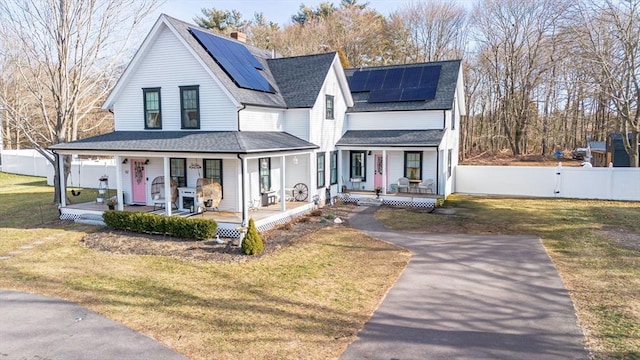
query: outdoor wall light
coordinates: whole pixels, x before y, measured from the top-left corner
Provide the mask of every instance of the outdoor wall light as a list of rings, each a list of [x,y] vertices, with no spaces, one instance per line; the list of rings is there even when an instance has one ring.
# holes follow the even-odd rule
[[[127,164],[128,162],[128,158],[125,158],[122,162],[122,164]]]
[[[146,165],[148,165],[150,161],[149,159],[146,159],[144,163]]]
[[[367,154],[369,157],[372,153],[372,152],[370,149]]]
[[[295,165],[297,165],[299,161],[297,157],[298,156],[294,156],[292,160],[292,163]]]

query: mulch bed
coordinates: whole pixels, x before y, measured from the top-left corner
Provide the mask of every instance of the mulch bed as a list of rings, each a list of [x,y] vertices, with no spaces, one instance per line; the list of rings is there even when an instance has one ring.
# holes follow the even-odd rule
[[[218,244],[215,240],[197,241],[188,240],[161,235],[154,235],[104,229],[86,235],[81,241],[84,246],[96,250],[119,254],[168,256],[185,260],[229,263],[236,262],[243,262],[257,258],[243,255],[237,244],[237,239],[222,239],[224,244]],[[331,226],[345,226],[353,205],[341,204],[314,210],[310,214],[297,218],[292,222],[275,228],[261,234],[265,245],[265,251],[260,256],[272,254],[287,246],[295,239]],[[335,224],[334,218],[339,218],[344,222],[341,224]],[[227,246],[230,241],[232,246]]]

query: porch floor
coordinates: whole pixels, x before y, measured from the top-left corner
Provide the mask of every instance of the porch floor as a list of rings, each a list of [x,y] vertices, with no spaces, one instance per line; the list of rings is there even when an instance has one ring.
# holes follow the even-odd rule
[[[232,223],[242,223],[242,213],[238,212],[218,211],[207,211],[202,213],[194,213],[186,216],[196,216],[213,219],[217,222]],[[280,203],[277,203],[249,211],[249,217],[257,221],[273,216],[280,212]],[[92,202],[87,203],[69,204],[65,208],[76,210],[96,212],[103,212],[108,210],[108,205]],[[124,211],[133,212],[150,212],[154,211],[154,206],[138,205],[124,205]],[[286,210],[290,210],[310,204],[308,202],[286,202]]]
[[[438,199],[440,196],[436,194],[427,193],[411,192],[397,192],[393,193],[382,194],[381,192],[380,196],[389,197],[406,197],[423,198],[427,198]],[[362,195],[375,196],[375,191],[365,190],[347,190],[342,193],[347,194]]]

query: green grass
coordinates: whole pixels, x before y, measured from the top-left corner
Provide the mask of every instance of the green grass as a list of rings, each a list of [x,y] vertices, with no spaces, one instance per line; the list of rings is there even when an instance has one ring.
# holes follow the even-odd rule
[[[450,197],[439,212],[431,214],[402,209],[383,208],[375,216],[389,228],[408,231],[483,234],[529,234],[539,236],[559,271],[576,307],[579,320],[586,334],[588,346],[598,359],[640,359],[640,202],[588,201],[553,199],[537,199],[478,197],[454,195]]]
[[[345,227],[331,227],[301,239],[273,254],[251,261],[227,264],[188,261],[159,256],[120,255],[97,251],[82,246],[81,239],[94,227],[54,223],[41,224],[40,216],[31,216],[25,211],[24,216],[32,220],[11,220],[0,225],[2,244],[0,256],[25,244],[43,243],[0,262],[0,287],[38,293],[58,297],[79,303],[154,338],[193,359],[324,359],[337,358],[356,335],[409,261],[409,253],[392,245],[377,241]],[[43,197],[42,202],[50,202],[52,189],[42,187],[41,179],[12,176],[0,173],[3,184],[0,204],[4,204],[4,196],[12,197],[13,205],[3,208],[16,210],[26,201],[37,203],[37,194]],[[5,234],[10,234],[12,240],[5,243]],[[30,191],[23,191],[24,186],[31,186]],[[56,219],[53,213],[47,220]]]
[[[54,188],[46,185],[46,179],[39,177],[33,177],[11,174],[0,172],[0,215],[0,228],[22,228],[35,226],[50,222],[57,219],[58,213],[57,204],[54,204]],[[95,190],[89,189],[82,189],[80,197],[73,197],[69,192],[68,197],[75,203],[87,202],[95,199]]]

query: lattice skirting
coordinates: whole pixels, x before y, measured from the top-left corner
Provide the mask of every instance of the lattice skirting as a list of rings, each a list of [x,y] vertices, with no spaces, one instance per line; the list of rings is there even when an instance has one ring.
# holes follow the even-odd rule
[[[217,229],[217,235],[221,238],[237,238],[240,236],[240,232],[234,229],[230,228],[221,228],[220,225]]]
[[[59,220],[67,220],[74,221],[80,217],[81,215],[82,214],[66,213],[61,213],[59,218],[61,219]]]
[[[401,199],[385,198],[383,195],[382,200],[382,204],[386,205],[402,207],[428,208],[433,209],[436,205],[436,199],[422,199],[418,201],[414,199]],[[337,195],[340,200],[345,203],[352,203],[357,204],[359,199],[364,197],[353,196],[348,194],[341,193]]]

